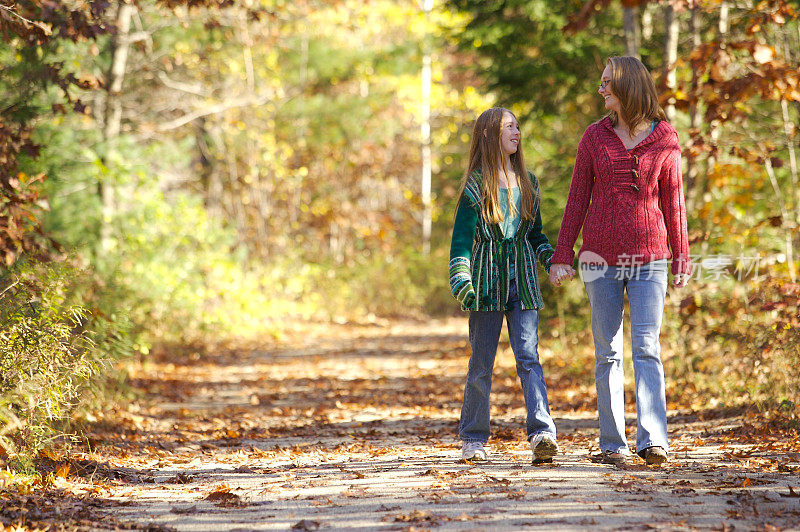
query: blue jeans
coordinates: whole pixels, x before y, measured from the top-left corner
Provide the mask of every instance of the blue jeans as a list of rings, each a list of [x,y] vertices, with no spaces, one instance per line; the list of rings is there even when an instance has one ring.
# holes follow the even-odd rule
[[[667,285],[667,260],[657,260],[635,268],[610,266],[603,276],[585,284],[591,307],[591,320],[596,360],[595,371],[601,450],[628,454],[625,426],[623,358],[623,327],[624,291],[627,290],[630,307],[631,341],[636,393],[637,415],[636,451],[641,453],[646,447],[659,446],[668,451],[664,371],[660,356],[659,338]]]
[[[511,281],[509,295],[509,310],[492,312],[471,312],[469,319],[469,337],[472,350],[465,386],[459,430],[459,436],[462,441],[487,443],[490,432],[490,395],[493,367],[504,316],[507,321],[510,343],[516,359],[516,370],[521,382],[527,411],[527,435],[529,439],[537,434],[547,432],[555,438],[556,432],[555,424],[550,416],[546,385],[538,355],[538,312],[534,310],[521,310],[515,281]]]

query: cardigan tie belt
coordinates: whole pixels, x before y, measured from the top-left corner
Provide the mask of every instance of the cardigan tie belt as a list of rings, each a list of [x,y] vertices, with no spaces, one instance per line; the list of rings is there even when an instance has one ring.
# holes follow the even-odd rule
[[[514,250],[515,238],[513,237],[502,239],[499,243],[498,249],[499,259],[503,260],[510,256]]]

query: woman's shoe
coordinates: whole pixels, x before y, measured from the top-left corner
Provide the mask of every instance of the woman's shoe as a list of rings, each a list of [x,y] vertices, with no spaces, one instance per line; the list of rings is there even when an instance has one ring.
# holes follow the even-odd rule
[[[662,447],[658,446],[652,446],[642,450],[639,454],[645,461],[649,465],[660,465],[668,461],[668,455],[666,451]]]
[[[602,452],[589,456],[592,462],[605,464],[618,465],[626,464],[629,459],[629,455],[617,452],[607,451],[602,451]]]
[[[487,460],[487,454],[482,443],[480,442],[464,442],[462,448],[462,460],[468,460],[483,461]]]

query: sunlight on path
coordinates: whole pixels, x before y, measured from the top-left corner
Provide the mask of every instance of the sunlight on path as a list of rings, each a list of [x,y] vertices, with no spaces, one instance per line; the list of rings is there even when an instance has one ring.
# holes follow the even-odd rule
[[[474,465],[460,462],[460,446],[455,435],[468,353],[465,319],[423,323],[402,322],[368,326],[335,326],[305,330],[287,347],[269,347],[244,353],[224,354],[195,363],[151,362],[135,376],[135,383],[152,394],[152,403],[122,414],[125,433],[96,433],[98,458],[136,471],[126,480],[109,482],[106,496],[125,503],[113,516],[187,531],[360,529],[415,530],[613,529],[720,530],[732,526],[749,529],[800,527],[800,498],[788,496],[797,491],[798,456],[787,458],[773,449],[738,444],[725,434],[742,426],[741,418],[720,416],[705,422],[695,415],[671,416],[674,461],[658,470],[638,461],[623,469],[591,463],[586,456],[596,449],[596,424],[592,410],[554,410],[563,452],[552,465],[533,467],[524,437],[524,410],[510,352],[501,347],[493,389],[493,433],[488,464]],[[559,405],[578,392],[554,372],[550,390]]]

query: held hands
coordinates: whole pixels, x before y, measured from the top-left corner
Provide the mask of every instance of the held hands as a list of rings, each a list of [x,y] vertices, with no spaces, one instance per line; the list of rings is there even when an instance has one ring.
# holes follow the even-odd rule
[[[673,281],[673,285],[677,288],[681,288],[685,287],[691,275],[683,273],[679,273],[674,275]]]
[[[549,278],[551,283],[555,286],[559,287],[564,279],[571,280],[575,274],[575,270],[570,265],[562,264],[552,264],[550,269]]]
[[[552,284],[557,287],[561,286],[563,280],[571,280],[574,276],[576,272],[571,266],[564,264],[552,264],[550,269],[549,278]],[[685,273],[674,274],[673,285],[677,288],[682,288],[686,286],[690,278],[690,275]]]
[[[463,299],[462,303],[466,309],[470,310],[474,310],[474,308],[476,297],[474,290],[470,290],[470,291]]]

